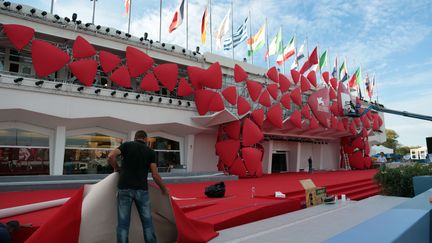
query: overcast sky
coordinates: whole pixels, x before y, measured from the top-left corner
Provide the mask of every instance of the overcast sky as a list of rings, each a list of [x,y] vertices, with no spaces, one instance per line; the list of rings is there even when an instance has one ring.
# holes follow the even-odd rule
[[[251,12],[252,35],[268,18],[268,33],[270,40],[282,26],[285,43],[295,34],[298,47],[306,38],[308,52],[318,45],[320,53],[327,49],[329,53],[329,64],[326,69],[331,70],[336,55],[339,59],[346,59],[349,73],[352,74],[358,66],[362,67],[363,76],[376,74],[377,92],[373,100],[377,99],[388,108],[407,111],[432,116],[432,0],[391,0],[371,1],[353,0],[349,1],[339,0],[306,1],[300,0],[286,1],[282,0],[233,0],[234,25],[235,30]],[[159,40],[159,0],[132,0],[131,34],[140,37],[147,31],[150,39]],[[411,146],[418,145],[425,146],[425,137],[432,137],[432,122],[385,114],[386,127],[394,130],[400,135],[399,142],[404,145]],[[97,0],[96,5],[95,23],[127,31],[127,19],[123,0]],[[170,35],[167,31],[174,12],[181,0],[163,0],[162,13],[162,42],[178,44],[186,47],[186,21]],[[200,45],[202,51],[210,51],[209,41],[202,47],[200,41],[200,33],[201,19],[207,0],[189,0],[189,50]],[[93,1],[87,0],[55,0],[54,13],[70,17],[75,12],[84,23],[91,22]],[[231,1],[222,0],[220,1],[212,0],[212,27],[214,33],[231,5]],[[51,0],[16,0],[12,2],[25,4],[49,11]],[[235,59],[242,60],[246,55],[246,44],[241,44],[235,51]],[[254,64],[266,67],[263,50],[254,56]],[[214,52],[229,57],[233,56],[231,51],[214,50]],[[288,60],[286,66],[287,71],[293,60]],[[275,57],[271,57],[271,65],[275,65]]]

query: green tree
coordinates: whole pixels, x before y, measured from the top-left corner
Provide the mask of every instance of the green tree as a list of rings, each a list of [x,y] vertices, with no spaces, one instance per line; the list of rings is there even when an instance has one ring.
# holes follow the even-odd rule
[[[386,135],[386,141],[380,145],[386,146],[385,147],[393,149],[395,152],[400,145],[397,139],[400,136],[394,130],[390,129],[385,129]]]

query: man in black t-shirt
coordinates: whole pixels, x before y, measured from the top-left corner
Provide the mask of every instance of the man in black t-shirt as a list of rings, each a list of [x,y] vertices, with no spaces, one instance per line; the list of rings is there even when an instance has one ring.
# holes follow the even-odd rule
[[[157,242],[155,234],[154,227],[152,222],[147,179],[148,171],[150,168],[153,179],[160,188],[163,194],[169,194],[158,172],[155,160],[155,152],[146,145],[147,135],[145,131],[139,130],[135,135],[135,141],[126,142],[116,149],[110,152],[108,156],[109,163],[113,166],[115,172],[119,172],[120,176],[118,187],[118,210],[117,243],[127,243],[130,223],[130,219],[132,202],[135,202],[141,220],[146,243]],[[121,168],[117,165],[116,158],[118,155],[122,155],[123,159]]]

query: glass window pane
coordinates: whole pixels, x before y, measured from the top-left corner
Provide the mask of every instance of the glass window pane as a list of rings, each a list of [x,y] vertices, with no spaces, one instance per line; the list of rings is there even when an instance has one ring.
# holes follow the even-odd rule
[[[109,165],[107,158],[110,150],[86,149],[65,149],[64,168],[64,174],[105,174],[113,172],[113,168]]]
[[[49,148],[16,147],[0,147],[0,176],[3,175],[7,176],[16,175],[32,175],[49,174]]]
[[[111,149],[116,148],[121,145],[122,139],[118,138],[116,138],[101,134],[97,133],[93,133],[91,134],[87,134],[69,137],[67,137],[66,142],[66,147],[70,147],[91,148],[100,148]]]
[[[153,138],[149,138],[148,140],[150,145],[149,146],[155,150],[179,150],[179,142],[161,137],[155,137]]]
[[[46,135],[41,134],[29,131],[11,128],[12,129],[0,129],[0,145],[19,146],[35,146],[48,147],[49,145],[49,137]]]

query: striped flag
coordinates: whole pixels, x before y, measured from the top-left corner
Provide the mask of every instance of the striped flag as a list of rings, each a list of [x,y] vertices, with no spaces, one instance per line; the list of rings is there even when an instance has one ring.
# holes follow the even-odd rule
[[[279,54],[276,61],[278,65],[282,65],[285,61],[295,54],[295,37],[292,37],[291,39],[285,48],[283,52],[284,53]]]
[[[206,31],[208,24],[208,18],[209,20],[208,13],[208,5],[206,5],[205,10],[202,17],[201,32],[201,41],[202,45],[204,45],[206,41]]]
[[[183,20],[184,12],[184,1],[186,0],[182,0],[180,5],[179,6],[176,10],[173,17],[172,21],[169,27],[169,33],[173,32],[176,29],[180,26]]]
[[[124,1],[126,14],[128,16],[130,12],[130,0],[126,0]]]
[[[327,65],[327,50],[320,56],[319,63],[319,70],[322,70],[323,67]]]
[[[259,30],[255,35],[247,39],[248,51],[248,56],[250,56],[261,49],[264,45],[265,44],[265,40],[266,24],[264,23]]]
[[[265,60],[270,56],[281,53],[283,51],[282,48],[282,29],[280,28],[279,32],[278,32],[269,45],[268,50],[265,55]]]
[[[248,18],[246,18],[243,23],[237,30],[233,35],[232,37],[229,37],[224,40],[224,50],[231,50],[231,49],[236,47],[241,43],[246,40],[248,36],[247,31],[248,30],[247,28]]]
[[[337,78],[337,58],[336,56],[335,60],[332,72],[332,76],[333,78]]]
[[[291,66],[291,70],[294,69],[296,69],[299,65],[299,61],[303,58],[304,58],[305,54],[304,56],[304,52],[305,40],[297,52],[296,58],[295,59],[292,65]]]
[[[358,86],[361,82],[361,69],[359,66],[350,80],[349,82],[349,86],[350,88],[354,88]]]
[[[348,79],[348,75],[347,68],[345,62],[346,61],[344,61],[339,69],[339,80],[342,82],[346,81]]]
[[[215,34],[216,42],[217,46],[219,49],[222,48],[222,39],[225,34],[229,31],[229,27],[230,19],[231,8],[230,8],[222,21],[216,33]]]

